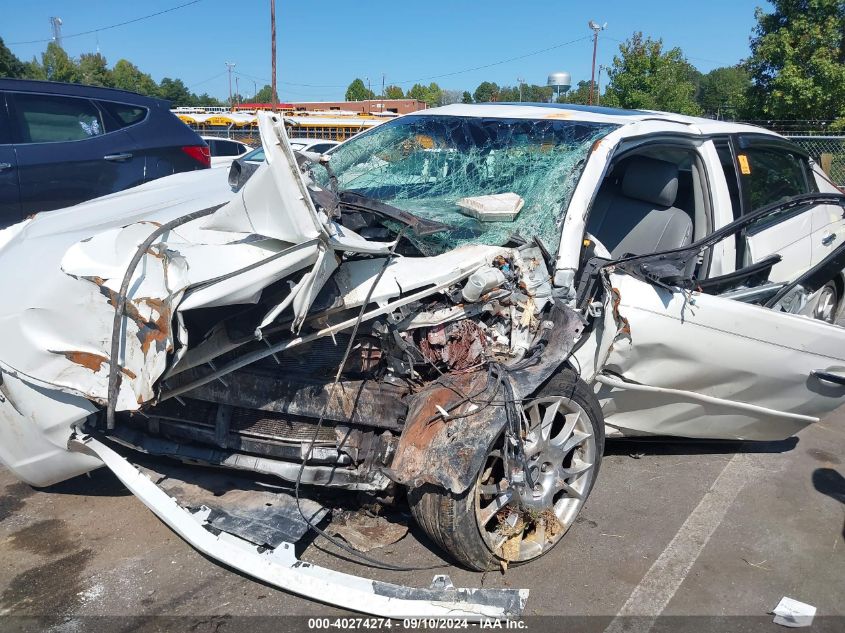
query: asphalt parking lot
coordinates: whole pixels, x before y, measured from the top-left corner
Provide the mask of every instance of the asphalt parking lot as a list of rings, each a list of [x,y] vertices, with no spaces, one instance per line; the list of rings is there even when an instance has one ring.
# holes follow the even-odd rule
[[[757,616],[747,622],[774,628],[766,614],[785,595],[818,607],[817,626],[835,631],[845,615],[845,465],[845,407],[789,441],[767,444],[609,442],[596,487],[576,525],[553,552],[531,565],[481,575],[450,567],[435,571],[395,572],[372,570],[334,556],[334,547],[318,538],[308,546],[302,557],[315,563],[395,582],[427,587],[433,573],[448,573],[458,586],[529,587],[528,615],[603,616],[584,619],[594,631],[617,626],[616,615]],[[184,616],[182,630],[219,630],[239,616],[341,614],[337,609],[281,592],[221,567],[193,550],[124,489],[110,473],[103,469],[44,490],[35,490],[0,471],[0,614],[0,627],[13,629],[25,619],[9,616],[48,616],[62,630],[74,631],[91,616],[136,616]],[[445,564],[443,558],[414,529],[401,542],[374,553],[389,562],[425,565]],[[648,625],[669,621],[664,617]]]

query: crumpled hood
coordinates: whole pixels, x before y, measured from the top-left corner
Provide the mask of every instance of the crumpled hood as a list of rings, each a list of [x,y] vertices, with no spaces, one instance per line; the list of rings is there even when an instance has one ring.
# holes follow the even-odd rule
[[[369,241],[328,219],[313,203],[279,118],[262,112],[259,125],[267,160],[236,195],[231,192],[222,173],[209,170],[170,177],[70,208],[44,214],[0,233],[0,265],[7,272],[0,280],[0,368],[37,384],[53,386],[103,405],[108,401],[111,336],[118,291],[128,266],[139,246],[162,224],[200,210],[219,207],[212,213],[167,231],[149,247],[132,273],[120,335],[120,383],[115,410],[135,410],[155,398],[157,380],[191,345],[180,312],[191,309],[258,302],[265,287],[296,272],[302,273],[287,295],[263,317],[259,330],[287,312],[296,333],[320,289],[338,267],[337,251],[386,255],[393,244]],[[390,264],[374,298],[394,296],[403,290],[422,287],[458,273],[471,272],[503,249],[480,246],[460,249],[436,258],[398,259]],[[355,295],[357,287],[373,279],[382,259],[354,263],[341,273],[350,294]]]

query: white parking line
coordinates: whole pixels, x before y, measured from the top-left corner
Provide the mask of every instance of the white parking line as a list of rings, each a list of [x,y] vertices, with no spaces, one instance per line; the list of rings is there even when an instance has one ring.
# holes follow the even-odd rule
[[[644,576],[606,629],[604,633],[630,633],[634,631],[645,633],[653,626],[655,618],[661,614],[676,592],[713,534],[724,518],[728,510],[755,470],[755,455],[737,454],[729,461],[671,541]]]

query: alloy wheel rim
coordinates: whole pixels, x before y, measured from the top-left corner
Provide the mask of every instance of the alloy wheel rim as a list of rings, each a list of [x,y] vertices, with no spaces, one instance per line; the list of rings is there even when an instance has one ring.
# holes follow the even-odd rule
[[[834,321],[834,313],[836,302],[836,292],[834,288],[830,286],[826,286],[822,290],[818,301],[816,307],[814,315],[816,319],[831,323]]]
[[[501,446],[491,451],[480,475],[475,495],[476,518],[479,530],[490,550],[503,559],[520,563],[538,557],[558,542],[574,522],[583,505],[593,480],[597,456],[596,442],[588,415],[582,407],[564,396],[541,397],[529,402],[523,408],[527,430],[523,438],[526,459],[533,487],[527,484],[519,489],[509,485],[504,476]]]

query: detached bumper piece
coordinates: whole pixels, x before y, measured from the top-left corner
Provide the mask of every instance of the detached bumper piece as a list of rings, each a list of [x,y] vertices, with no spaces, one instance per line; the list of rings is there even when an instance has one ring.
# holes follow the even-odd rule
[[[428,617],[464,618],[473,620],[516,617],[521,615],[528,597],[529,590],[454,588],[447,576],[435,576],[430,588],[413,588],[372,580],[335,571],[298,560],[292,544],[285,542],[272,549],[261,548],[243,539],[223,531],[207,529],[210,509],[204,508],[192,513],[182,507],[148,477],[118,453],[93,437],[79,436],[70,440],[69,446],[71,450],[96,456],[120,479],[123,484],[166,524],[199,551],[231,567],[281,589],[315,600],[329,603],[343,608],[387,618]]]

